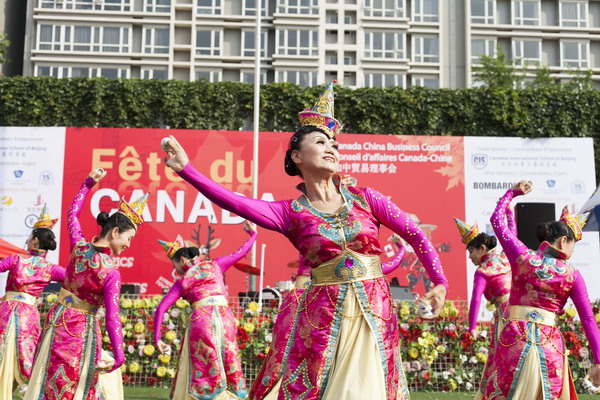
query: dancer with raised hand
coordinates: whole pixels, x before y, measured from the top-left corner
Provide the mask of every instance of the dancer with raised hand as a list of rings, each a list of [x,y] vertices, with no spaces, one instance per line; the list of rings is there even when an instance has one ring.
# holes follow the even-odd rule
[[[170,398],[175,400],[202,399],[210,400],[233,399],[245,399],[247,395],[246,384],[243,376],[237,341],[237,331],[235,319],[228,303],[223,274],[250,251],[256,239],[256,228],[246,221],[243,228],[251,236],[237,251],[229,255],[211,260],[202,256],[197,247],[187,247],[179,234],[174,242],[159,241],[177,273],[182,276],[174,285],[156,309],[154,323],[154,335],[156,346],[163,355],[168,351],[168,345],[161,340],[161,328],[164,314],[181,296],[189,302],[193,309],[189,324],[185,332],[180,354],[177,374],[174,380]]]
[[[8,272],[5,297],[0,302],[0,398],[7,400],[12,399],[13,386],[16,381],[21,391],[25,390],[31,376],[35,352],[40,334],[40,316],[35,303],[41,294],[45,286],[52,281],[62,282],[65,274],[65,268],[50,263],[46,259],[47,252],[56,249],[57,245],[52,229],[58,220],[50,217],[45,204],[38,219],[26,242],[27,248],[27,254],[16,254],[7,257],[0,262],[0,272]]]
[[[341,125],[333,116],[333,83],[330,83],[314,108],[299,112],[300,129],[291,137],[284,164],[287,175],[303,177],[304,183],[298,187],[302,194],[297,199],[269,202],[240,196],[218,185],[195,170],[182,147],[172,135],[164,143],[167,153],[166,164],[217,205],[256,223],[264,228],[276,231],[286,236],[299,252],[305,263],[311,268],[312,284],[304,293],[291,331],[291,339],[283,357],[282,378],[264,398],[287,398],[352,400],[357,399],[390,400],[408,398],[408,393],[400,358],[398,324],[389,287],[382,271],[378,236],[381,223],[398,234],[412,246],[436,286],[423,297],[433,303],[435,318],[443,308],[447,290],[447,282],[436,250],[422,230],[401,210],[384,195],[370,188],[347,187],[335,179],[340,159],[335,136]]]
[[[92,171],[82,185],[72,202],[67,215],[67,225],[70,242],[71,254],[64,281],[57,300],[49,312],[44,325],[44,334],[38,347],[31,380],[24,400],[63,400],[100,399],[97,385],[98,373],[112,372],[124,363],[123,339],[119,300],[121,285],[121,276],[112,256],[118,256],[130,246],[139,226],[143,222],[142,215],[147,199],[147,194],[130,204],[121,199],[118,211],[111,215],[102,211],[97,217],[98,224],[102,227],[99,235],[88,242],[82,233],[79,218],[85,200],[91,188],[105,176],[106,172],[100,169]],[[114,363],[101,361],[101,339],[99,322],[96,317],[96,310],[103,305],[106,309],[106,328],[114,354]]]
[[[572,254],[576,242],[582,238],[582,230],[588,215],[573,216],[564,208],[559,220],[538,225],[538,238],[541,244],[537,251],[529,250],[508,227],[506,220],[506,210],[512,198],[531,192],[531,182],[521,181],[510,189],[499,201],[491,219],[492,226],[509,261],[512,271],[512,281],[507,322],[499,336],[495,355],[496,361],[484,394],[485,399],[537,400],[542,399],[576,399],[567,358],[568,353],[557,325],[558,316],[565,312],[563,308],[570,297],[576,307],[593,355],[594,365],[589,372],[594,385],[600,385],[600,336],[582,275],[568,261]]]

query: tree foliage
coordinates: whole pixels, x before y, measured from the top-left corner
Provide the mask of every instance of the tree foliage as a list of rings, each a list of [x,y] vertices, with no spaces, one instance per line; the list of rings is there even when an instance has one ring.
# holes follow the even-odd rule
[[[10,41],[7,39],[7,35],[5,33],[1,32],[0,33],[0,64],[4,64],[10,62],[10,60],[6,56],[8,53],[8,49],[10,45]]]

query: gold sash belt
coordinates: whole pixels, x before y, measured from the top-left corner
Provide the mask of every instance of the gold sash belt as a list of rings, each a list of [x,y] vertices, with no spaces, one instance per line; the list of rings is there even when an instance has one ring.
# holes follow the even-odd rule
[[[61,287],[58,297],[58,302],[67,308],[76,309],[83,312],[91,314],[95,314],[99,307],[98,305],[94,305],[86,301],[81,299],[72,293],[65,289]]]
[[[208,296],[201,299],[192,303],[192,307],[194,308],[198,308],[208,306],[228,306],[228,302],[226,297],[222,295],[218,295],[214,296]]]
[[[17,301],[25,303],[31,305],[35,305],[36,299],[36,297],[25,292],[7,291],[3,299],[3,300],[10,301]]]
[[[509,312],[508,319],[510,320],[532,322],[545,325],[551,326],[555,326],[557,317],[556,313],[546,310],[540,308],[524,306],[518,306],[511,305],[509,308]]]
[[[367,255],[359,253],[349,249],[345,249],[342,253],[333,259],[322,264],[312,270],[312,286],[318,286],[335,285],[378,278],[383,276],[380,259],[378,255]]]
[[[301,275],[296,277],[296,280],[294,284],[296,289],[306,289],[310,284],[311,278],[308,276]]]

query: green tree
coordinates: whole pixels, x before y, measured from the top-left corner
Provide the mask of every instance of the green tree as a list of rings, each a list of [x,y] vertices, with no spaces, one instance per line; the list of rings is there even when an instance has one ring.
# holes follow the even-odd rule
[[[495,56],[481,56],[477,65],[473,65],[474,82],[493,89],[511,89],[518,87],[523,78],[519,73],[517,66],[511,61],[507,59],[506,55],[498,45]]]
[[[585,91],[594,89],[594,83],[592,79],[593,72],[590,70],[581,70],[577,69],[569,72],[573,78],[563,84],[565,88],[573,90],[580,90]]]
[[[6,34],[2,32],[0,32],[0,64],[4,64],[10,62],[10,59],[6,57],[10,43],[10,42],[7,38]]]
[[[535,73],[535,77],[534,80],[528,83],[526,87],[532,88],[536,88],[547,89],[556,88],[560,86],[556,79],[551,76],[551,72],[548,66],[539,66]]]

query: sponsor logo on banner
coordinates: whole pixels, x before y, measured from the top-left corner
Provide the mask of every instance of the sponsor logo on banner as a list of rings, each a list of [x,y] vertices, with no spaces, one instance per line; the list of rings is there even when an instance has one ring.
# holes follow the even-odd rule
[[[41,194],[38,194],[33,204],[35,207],[39,207],[43,205],[44,204],[44,200]]]
[[[584,182],[580,181],[581,180],[576,180],[571,183],[571,191],[574,193],[583,193],[585,190],[585,186]]]
[[[40,172],[39,179],[39,183],[45,185],[49,185],[54,184],[54,178],[52,172],[48,170],[47,170]]]
[[[134,266],[134,261],[135,257],[113,257],[114,262],[116,266],[124,268],[130,268]]]
[[[23,175],[24,171],[22,170],[14,170],[13,173],[15,177],[15,178],[20,179]]]
[[[473,154],[471,159],[472,163],[472,164],[475,168],[482,169],[486,167],[488,162],[488,156],[484,154]]]
[[[29,228],[33,228],[34,224],[38,221],[39,217],[35,214],[30,214],[25,217],[25,225]]]
[[[473,188],[477,190],[507,190],[514,186],[514,182],[507,182],[493,181],[487,182],[484,181],[480,182],[473,182]]]
[[[552,179],[547,179],[549,180],[546,180],[547,187],[550,188],[554,188],[554,187],[556,183],[556,181]]]
[[[13,202],[13,201],[12,197],[8,196],[2,196],[0,199],[0,203],[3,205],[10,206]]]

